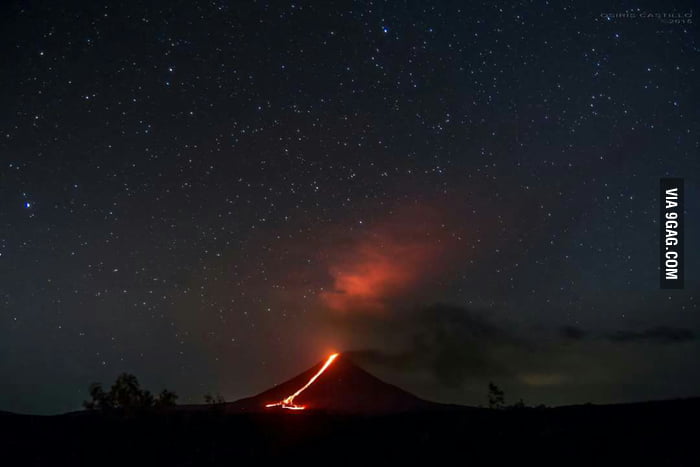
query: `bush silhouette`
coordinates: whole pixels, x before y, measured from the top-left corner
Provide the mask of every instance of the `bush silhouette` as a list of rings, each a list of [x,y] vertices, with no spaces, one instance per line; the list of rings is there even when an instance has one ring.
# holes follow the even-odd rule
[[[173,392],[166,389],[163,389],[155,399],[155,406],[162,407],[174,406],[178,397],[176,393]]]
[[[488,389],[488,400],[489,408],[496,409],[500,409],[504,408],[505,404],[505,399],[504,392],[496,385],[493,382],[489,382]]]
[[[104,391],[100,383],[92,383],[89,388],[89,393],[92,399],[92,400],[83,402],[83,406],[87,409],[91,410],[95,409],[100,410],[105,410],[113,408],[113,400],[108,393]]]
[[[209,393],[208,393],[204,395],[204,398],[205,404],[214,405],[218,404],[222,404],[226,402],[222,395],[220,394],[213,395]]]
[[[136,376],[128,373],[123,373],[118,376],[108,392],[105,392],[100,383],[92,383],[89,388],[89,393],[92,399],[83,402],[83,406],[89,410],[99,410],[104,411],[114,409],[129,411],[139,410],[154,407],[165,407],[175,405],[178,397],[175,393],[164,388],[156,398],[150,391],[141,388]]]

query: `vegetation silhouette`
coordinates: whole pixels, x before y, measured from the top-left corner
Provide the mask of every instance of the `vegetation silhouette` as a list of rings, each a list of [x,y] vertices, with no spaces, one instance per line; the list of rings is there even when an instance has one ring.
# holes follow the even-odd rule
[[[168,407],[176,405],[176,401],[178,397],[176,393],[167,389],[163,389],[156,397],[149,391],[141,388],[137,378],[133,374],[125,373],[121,373],[117,378],[110,388],[108,392],[103,389],[101,383],[92,383],[89,387],[89,392],[91,399],[83,402],[83,407],[89,410],[110,411],[116,410],[127,412],[133,412],[151,408]]]
[[[504,410],[519,410],[531,408],[540,409],[546,408],[546,406],[541,404],[535,407],[528,407],[522,398],[513,404],[507,406],[505,402],[506,401],[505,394],[503,390],[493,382],[489,382],[488,389],[488,407],[491,409]]]
[[[494,409],[503,409],[505,406],[505,398],[504,391],[495,384],[493,382],[489,382],[488,387],[488,404],[489,408]]]
[[[205,404],[214,405],[227,403],[226,402],[224,398],[221,394],[212,395],[211,393],[208,393],[204,395],[204,400]]]
[[[210,393],[206,393],[204,396],[204,401],[206,405],[208,405],[211,412],[219,414],[224,414],[225,412],[226,402],[223,396],[219,394],[214,395]]]

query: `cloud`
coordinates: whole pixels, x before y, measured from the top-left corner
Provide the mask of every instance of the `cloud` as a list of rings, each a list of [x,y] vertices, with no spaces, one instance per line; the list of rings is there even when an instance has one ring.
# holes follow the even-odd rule
[[[695,340],[697,336],[692,330],[684,328],[677,328],[665,326],[659,326],[640,331],[625,331],[621,330],[607,335],[608,339],[614,342],[630,342],[649,341],[663,344],[680,343]]]
[[[587,337],[588,333],[582,329],[578,327],[572,326],[564,326],[560,328],[560,335],[564,338],[568,340],[581,340]]]
[[[388,381],[398,381],[411,391],[441,400],[477,404],[482,402],[486,385],[492,380],[505,389],[510,399],[520,397],[530,402],[563,403],[618,400],[616,390],[622,387],[638,387],[635,398],[651,398],[647,375],[657,375],[660,370],[659,361],[667,362],[665,371],[689,372],[679,355],[683,347],[665,345],[662,353],[657,346],[632,346],[624,343],[640,341],[664,344],[699,340],[691,328],[660,326],[634,332],[620,331],[609,333],[571,326],[559,328],[555,340],[550,332],[542,329],[538,332],[512,324],[501,314],[451,305],[438,304],[407,309],[391,309],[388,314],[355,314],[338,317],[349,337],[346,342],[355,344],[347,355],[361,365]],[[611,354],[611,345],[621,347]]]
[[[697,338],[695,332],[690,329],[666,326],[659,326],[653,327],[639,331],[621,330],[595,335],[578,327],[572,326],[565,326],[560,328],[559,332],[560,336],[566,340],[581,341],[597,338],[617,343],[639,342],[644,341],[662,344],[667,344],[691,341]]]
[[[557,373],[525,373],[520,376],[520,380],[524,383],[530,386],[548,386],[559,385],[567,381],[567,379],[565,375]]]
[[[503,378],[514,376],[506,363],[510,356],[531,348],[530,344],[517,338],[503,328],[492,323],[482,315],[468,309],[456,306],[437,304],[402,313],[405,323],[394,331],[406,335],[405,344],[400,350],[392,352],[378,348],[365,348],[345,353],[361,364],[375,365],[405,372],[428,372],[437,382],[447,387],[459,387],[468,379]]]
[[[355,245],[348,254],[329,267],[329,271],[333,279],[333,289],[322,294],[321,298],[327,306],[334,310],[347,311],[351,310],[368,311],[376,311],[384,309],[386,300],[413,286],[420,279],[419,272],[434,253],[434,249],[417,241],[395,239],[390,236],[370,238]]]
[[[401,299],[419,290],[423,290],[433,277],[443,272],[452,259],[448,253],[457,240],[454,232],[447,229],[441,214],[429,207],[412,206],[393,213],[383,220],[345,234],[345,238],[336,242],[323,256],[332,286],[320,294],[321,303],[331,310],[345,312],[379,312],[388,310],[390,302]],[[338,235],[330,235],[337,239]]]

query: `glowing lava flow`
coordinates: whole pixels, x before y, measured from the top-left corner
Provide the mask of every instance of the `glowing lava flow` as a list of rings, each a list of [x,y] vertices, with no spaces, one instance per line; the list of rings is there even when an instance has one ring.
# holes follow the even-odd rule
[[[336,353],[330,355],[321,369],[301,388],[295,392],[295,393],[280,401],[275,403],[268,404],[264,407],[279,407],[291,410],[304,410],[306,406],[293,404],[294,399],[312,384],[332,363],[340,354]]]

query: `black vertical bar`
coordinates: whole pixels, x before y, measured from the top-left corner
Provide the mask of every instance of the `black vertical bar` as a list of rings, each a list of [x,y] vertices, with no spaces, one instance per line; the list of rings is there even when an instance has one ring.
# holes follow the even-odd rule
[[[660,185],[660,285],[661,289],[684,289],[684,180],[680,178],[662,178]]]

